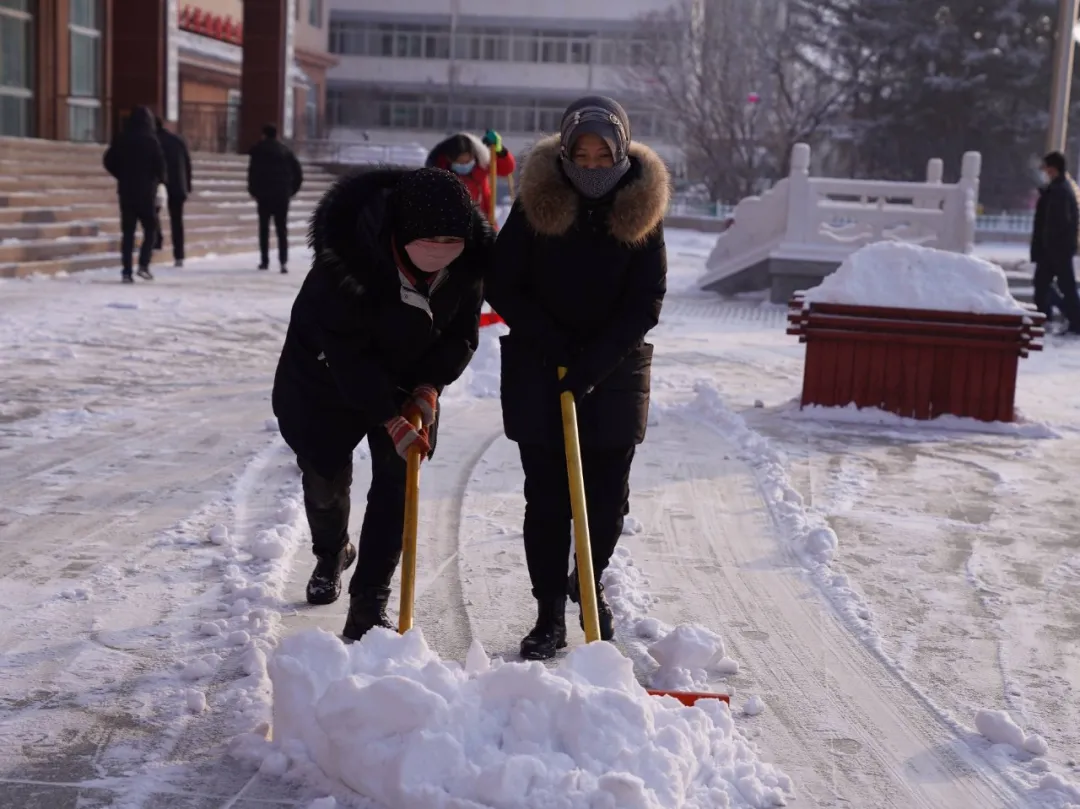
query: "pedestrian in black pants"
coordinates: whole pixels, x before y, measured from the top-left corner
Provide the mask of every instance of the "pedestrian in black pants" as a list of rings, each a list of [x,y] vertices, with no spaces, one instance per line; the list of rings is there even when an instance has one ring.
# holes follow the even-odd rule
[[[133,109],[124,131],[117,136],[105,153],[103,163],[107,171],[116,178],[120,206],[122,279],[126,283],[133,283],[132,266],[136,226],[142,224],[143,238],[139,253],[138,277],[148,280],[154,279],[149,269],[157,234],[157,216],[155,210],[158,186],[167,182],[165,158],[154,130],[154,117],[148,107],[140,106]]]
[[[617,544],[629,506],[629,477],[636,446],[644,440],[650,391],[650,372],[653,349],[644,337],[657,323],[666,288],[666,255],[662,222],[669,200],[669,176],[663,161],[649,148],[630,142],[630,122],[623,108],[610,98],[593,96],[576,101],[564,114],[560,135],[541,140],[529,154],[521,178],[520,193],[497,239],[494,268],[486,283],[487,299],[511,329],[502,340],[501,398],[506,436],[518,444],[525,477],[524,542],[532,589],[539,610],[536,624],[520,644],[526,659],[548,659],[566,644],[566,596],[579,600],[576,570],[567,576],[567,561],[571,547],[571,508],[559,402],[561,391],[572,391],[576,404],[602,640],[613,638],[613,617],[599,580]],[[556,373],[559,366],[569,368],[561,383]]]
[[[288,216],[290,199],[298,193],[303,183],[302,168],[294,153],[278,139],[277,127],[271,124],[263,126],[263,138],[249,151],[248,192],[257,202],[259,244],[261,259],[258,270],[269,270],[269,223],[273,219],[278,245],[280,271],[287,274],[288,250]]]
[[[168,179],[166,186],[167,196],[167,205],[170,221],[174,266],[182,268],[185,257],[184,243],[185,239],[183,215],[184,205],[192,189],[192,167],[190,153],[185,141],[181,136],[166,129],[160,117],[156,120],[157,128],[157,135],[165,157]]]
[[[414,171],[381,168],[341,179],[321,200],[313,218],[309,238],[316,256],[293,307],[273,389],[273,406],[283,437],[298,456],[316,566],[307,586],[308,603],[328,604],[340,597],[340,574],[358,559],[350,585],[350,605],[344,636],[355,641],[374,626],[391,628],[386,615],[391,579],[400,558],[404,515],[406,460],[411,447],[430,457],[435,445],[440,391],[461,375],[477,346],[484,275],[490,264],[494,238],[487,220],[473,205],[466,188],[448,171],[427,168]],[[365,436],[370,449],[372,478],[357,550],[348,541],[353,450]],[[416,431],[408,419],[418,415],[423,426]]]
[[[1080,305],[1073,261],[1076,255],[1080,238],[1080,191],[1067,172],[1066,158],[1061,152],[1051,152],[1045,156],[1041,168],[1046,182],[1040,193],[1035,213],[1030,256],[1035,265],[1034,284],[1034,303],[1050,319],[1055,302],[1054,282],[1060,295],[1059,307],[1068,322],[1067,333],[1076,335],[1080,334]]]

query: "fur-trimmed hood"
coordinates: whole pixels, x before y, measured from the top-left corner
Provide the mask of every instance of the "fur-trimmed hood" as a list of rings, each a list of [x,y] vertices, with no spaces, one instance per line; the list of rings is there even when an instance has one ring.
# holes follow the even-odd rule
[[[608,216],[608,230],[618,242],[629,245],[640,245],[664,218],[670,201],[670,175],[662,159],[649,147],[633,142],[629,150],[631,169],[624,181],[613,194]],[[572,228],[577,220],[582,199],[566,178],[560,167],[560,141],[558,136],[550,136],[538,142],[529,153],[521,177],[519,199],[529,224],[537,233],[547,236],[562,236]]]
[[[479,137],[467,132],[460,132],[442,141],[431,150],[427,159],[426,166],[437,166],[440,158],[445,158],[447,163],[452,162],[458,155],[457,142],[460,137],[464,137],[468,142],[475,157],[478,166],[486,171],[490,165],[490,149]]]
[[[383,281],[396,288],[398,283],[396,266],[389,251],[389,198],[393,189],[410,169],[393,167],[359,170],[343,177],[322,195],[309,223],[308,243],[314,253],[316,264],[334,277],[342,289],[355,294],[361,293],[365,286]],[[487,250],[495,238],[485,217],[473,208],[471,233],[466,240],[466,250],[451,266],[453,271],[481,275],[486,269],[486,263],[475,260],[475,250]]]

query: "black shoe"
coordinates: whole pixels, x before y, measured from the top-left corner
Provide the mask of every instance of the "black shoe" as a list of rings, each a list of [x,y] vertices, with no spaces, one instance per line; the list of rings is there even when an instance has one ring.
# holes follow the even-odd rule
[[[390,594],[390,587],[361,587],[357,593],[351,594],[349,611],[342,635],[348,641],[359,641],[371,628],[380,627],[393,631],[396,629],[389,621],[386,614],[386,609]]]
[[[339,598],[341,591],[341,574],[353,564],[357,555],[355,547],[350,543],[346,543],[345,547],[341,550],[336,558],[319,559],[307,585],[306,594],[308,603],[314,605],[324,605],[333,603]]]
[[[553,658],[559,649],[567,647],[565,618],[566,596],[537,598],[538,610],[538,618],[535,626],[521,642],[520,655],[524,660],[547,660]]]
[[[596,591],[600,639],[604,641],[611,641],[614,637],[614,618],[612,610],[606,599],[602,583],[597,583]],[[578,575],[576,566],[568,581],[568,593],[571,600],[575,603],[580,603],[580,591]],[[579,623],[584,630],[584,617],[583,612],[579,610]]]
[[[142,279],[147,280],[154,280],[154,277],[151,273],[148,267],[140,267],[136,274]]]
[[[282,263],[280,267],[280,273],[283,274],[287,274],[288,272],[286,264]]]
[[[174,267],[177,268],[182,268],[184,265],[184,260],[182,259],[175,259],[174,263]]]
[[[134,279],[132,274],[130,272],[122,273],[122,283],[129,284],[134,283]]]
[[[269,266],[268,262],[264,262],[260,263],[257,269],[261,271],[265,271],[269,269]]]

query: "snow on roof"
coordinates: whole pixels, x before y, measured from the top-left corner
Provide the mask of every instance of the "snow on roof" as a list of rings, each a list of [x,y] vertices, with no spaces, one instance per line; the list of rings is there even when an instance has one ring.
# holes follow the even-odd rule
[[[243,46],[233,44],[187,31],[180,30],[175,33],[180,53],[214,59],[231,65],[242,65]],[[310,79],[304,71],[294,62],[289,66],[288,77],[293,83],[303,85],[310,85]]]
[[[908,243],[884,241],[865,246],[850,255],[835,273],[825,278],[821,284],[805,293],[804,302],[826,303],[1008,315],[1029,314],[1029,309],[1015,299],[1009,291],[1007,277],[1000,267],[977,257],[928,248]]]

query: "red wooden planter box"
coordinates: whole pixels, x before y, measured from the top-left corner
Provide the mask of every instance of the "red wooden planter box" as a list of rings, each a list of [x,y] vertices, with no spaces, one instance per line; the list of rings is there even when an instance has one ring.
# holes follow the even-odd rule
[[[988,421],[1013,422],[1018,360],[1030,351],[1042,350],[1044,316],[1033,309],[1028,315],[984,315],[968,313],[817,303],[805,304],[799,293],[790,301],[788,334],[796,335],[807,345],[801,405],[873,407],[905,417],[926,420],[945,414]]]

